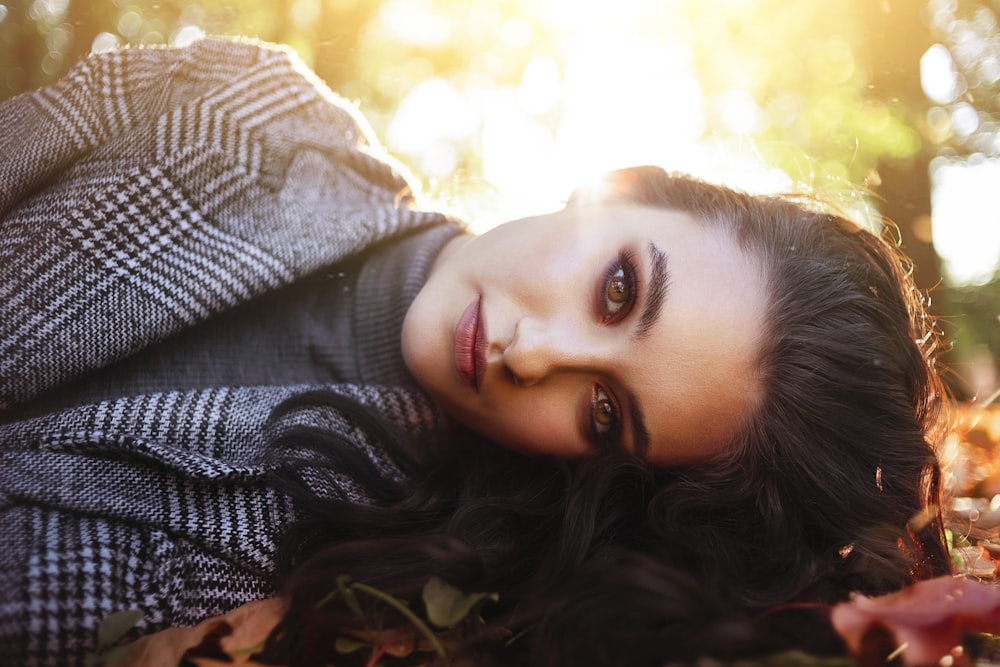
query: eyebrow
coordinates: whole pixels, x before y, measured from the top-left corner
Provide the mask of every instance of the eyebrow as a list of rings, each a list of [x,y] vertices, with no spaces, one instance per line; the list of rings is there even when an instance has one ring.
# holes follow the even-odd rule
[[[645,298],[639,323],[634,334],[635,339],[641,339],[647,336],[658,321],[670,286],[670,273],[666,254],[653,242],[649,241],[647,245],[650,267],[647,294]]]
[[[628,391],[626,395],[633,432],[633,454],[640,459],[646,459],[648,452],[650,440],[643,416],[641,406],[635,395]]]
[[[650,267],[647,293],[643,305],[639,323],[634,334],[635,340],[647,337],[659,320],[670,285],[670,275],[666,253],[650,240],[647,245]],[[626,390],[626,397],[633,434],[633,454],[644,460],[648,453],[650,441],[640,402],[631,391]]]

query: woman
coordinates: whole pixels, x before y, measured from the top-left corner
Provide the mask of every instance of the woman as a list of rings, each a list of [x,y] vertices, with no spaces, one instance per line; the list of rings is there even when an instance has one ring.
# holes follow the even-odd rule
[[[806,201],[747,195],[653,168],[636,168],[610,174],[594,205],[592,192],[580,192],[562,213],[528,223],[568,245],[591,215],[612,216],[614,233],[628,235],[628,215],[666,213],[657,223],[671,228],[669,242],[645,225],[639,248],[649,235],[706,272],[694,289],[708,319],[730,315],[743,338],[719,340],[733,331],[704,331],[707,346],[730,345],[685,382],[704,382],[719,398],[679,443],[651,437],[645,446],[636,446],[622,410],[602,383],[577,391],[586,397],[580,447],[610,452],[569,465],[558,459],[523,459],[464,431],[450,450],[422,465],[415,481],[387,490],[365,471],[336,458],[328,467],[366,481],[385,504],[359,512],[355,504],[319,497],[303,488],[294,463],[280,476],[314,516],[298,524],[285,543],[291,608],[276,637],[280,656],[285,641],[310,646],[357,619],[329,594],[338,575],[347,574],[419,606],[423,585],[436,575],[465,591],[503,591],[492,619],[523,642],[499,652],[511,664],[657,664],[706,654],[732,658],[796,645],[831,651],[822,618],[810,618],[804,627],[771,627],[745,614],[797,602],[832,602],[856,591],[882,593],[950,570],[934,502],[939,494],[939,471],[930,445],[938,433],[942,386],[932,366],[936,337],[896,246]],[[524,317],[503,352],[496,380],[513,392],[585,380],[602,346],[577,347],[586,323],[550,332]],[[529,424],[496,424],[505,444],[570,456],[578,453],[548,413],[559,397],[550,395],[517,413],[530,415]],[[336,439],[307,429],[287,433],[274,444],[333,451]],[[605,296],[614,305],[620,266],[614,261],[597,282],[598,321]],[[681,346],[692,343],[684,308],[662,305]],[[488,345],[487,368],[465,388],[474,403],[491,390]],[[542,285],[557,284],[565,269],[579,264],[575,260],[530,274]],[[683,244],[681,234],[695,230],[712,251],[709,256]],[[573,320],[561,303],[542,310],[555,322]],[[733,384],[712,384],[715,363],[727,366]],[[340,403],[315,393],[287,406]],[[604,232],[585,236],[604,251],[615,247]],[[682,270],[664,300],[684,297]],[[683,430],[689,405],[680,405],[670,428]],[[448,280],[454,302],[462,303],[464,280]],[[488,313],[489,282],[473,306]],[[625,375],[642,387],[642,368]],[[528,435],[537,428],[551,434],[548,441]],[[642,313],[641,288],[631,306]],[[750,398],[727,395],[734,387]],[[489,266],[488,257],[468,265]]]
[[[440,215],[412,210],[406,183],[359,119],[280,49],[206,40],[183,50],[132,50],[93,57],[60,84],[0,106],[3,212],[0,338],[3,387],[2,550],[0,656],[22,663],[53,663],[94,650],[97,623],[110,612],[136,607],[145,611],[138,632],[190,623],[275,592],[275,560],[280,542],[291,621],[311,612],[339,573],[410,600],[434,574],[467,591],[499,591],[491,621],[528,634],[511,649],[540,663],[580,651],[591,661],[617,642],[644,647],[635,664],[671,655],[660,639],[696,616],[688,602],[702,593],[687,577],[712,577],[741,609],[885,590],[948,568],[933,511],[922,530],[910,521],[937,495],[939,474],[931,446],[941,389],[932,365],[936,338],[894,247],[805,201],[751,197],[648,167],[614,173],[603,189],[578,193],[563,212],[509,224],[474,240]],[[583,617],[600,629],[588,643],[565,639]],[[347,620],[335,604],[312,628]]]

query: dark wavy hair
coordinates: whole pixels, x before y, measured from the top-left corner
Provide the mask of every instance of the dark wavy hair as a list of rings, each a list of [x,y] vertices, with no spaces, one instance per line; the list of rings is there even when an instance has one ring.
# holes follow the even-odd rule
[[[354,478],[376,501],[368,504],[314,496],[302,482],[294,461],[278,475],[278,483],[295,497],[306,518],[289,530],[280,561],[290,605],[285,629],[296,623],[318,637],[330,628],[354,623],[350,611],[334,605],[316,609],[338,574],[365,582],[419,606],[423,585],[433,574],[466,591],[497,591],[501,600],[485,609],[489,622],[517,634],[518,640],[476,660],[516,664],[655,664],[706,654],[727,657],[786,643],[788,634],[761,629],[759,612],[794,601],[833,602],[856,590],[870,595],[891,591],[916,579],[950,572],[939,513],[940,473],[933,445],[942,433],[943,388],[934,364],[940,338],[889,224],[877,235],[803,197],[756,196],[648,166],[610,173],[595,197],[686,212],[703,224],[724,230],[759,264],[769,298],[758,362],[759,399],[721,457],[681,469],[661,470],[625,454],[605,454],[574,462],[509,452],[479,435],[457,429],[452,442],[417,460],[407,453],[414,446],[391,423],[333,393],[299,395],[276,413],[319,404],[335,408],[388,447],[407,474],[404,480],[387,479],[350,452],[353,446],[335,433],[302,428],[284,432],[273,445],[322,451],[328,466]],[[572,197],[569,206],[585,206],[593,191]],[[464,646],[474,654],[478,645],[473,636]]]

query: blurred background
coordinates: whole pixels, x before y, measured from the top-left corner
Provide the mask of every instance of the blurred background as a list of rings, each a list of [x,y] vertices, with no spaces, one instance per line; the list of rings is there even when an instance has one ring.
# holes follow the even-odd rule
[[[999,0],[450,0],[0,0],[0,100],[54,81],[88,53],[130,44],[186,44],[206,34],[240,34],[288,44],[336,91],[359,106],[391,152],[410,167],[431,199],[481,229],[508,218],[557,208],[572,188],[610,168],[651,162],[755,191],[814,191],[874,225],[882,214],[897,222],[905,248],[915,260],[918,285],[931,291],[934,309],[955,346],[947,358],[952,389],[959,398],[984,402],[997,390],[1000,347],[1000,55]]]

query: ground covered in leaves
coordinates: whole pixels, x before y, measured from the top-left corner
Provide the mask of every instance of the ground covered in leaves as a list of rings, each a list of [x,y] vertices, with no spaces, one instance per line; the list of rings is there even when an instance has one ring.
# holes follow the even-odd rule
[[[956,428],[943,445],[941,455],[945,470],[946,501],[943,508],[946,525],[953,539],[953,553],[957,571],[965,572],[986,580],[997,580],[1000,564],[1000,407],[986,408],[964,405],[956,409]]]
[[[968,404],[955,406],[954,427],[939,451],[944,469],[945,500],[942,509],[957,576],[926,580],[896,593],[878,598],[855,597],[852,601],[822,610],[820,625],[831,623],[844,647],[825,657],[793,651],[727,663],[708,658],[696,662],[697,667],[796,665],[803,667],[865,667],[935,665],[942,667],[1000,667],[1000,407],[986,408]],[[282,604],[278,599],[252,603],[193,628],[175,628],[147,637],[133,645],[120,646],[118,640],[143,614],[129,610],[107,618],[99,633],[101,647],[87,664],[163,665],[278,664],[284,661],[260,660],[264,639],[282,616]],[[337,659],[367,666],[448,664],[446,644],[454,630],[479,621],[479,608],[493,597],[482,593],[469,595],[436,580],[429,582],[423,596],[428,617],[419,618],[401,602],[363,585],[338,580],[337,593],[360,610],[369,597],[396,608],[411,622],[397,628],[372,628],[335,639]],[[821,628],[807,623],[804,627],[819,632]]]
[[[1000,665],[1000,407],[985,408],[974,404],[959,404],[954,408],[954,427],[939,451],[944,473],[944,502],[942,508],[955,574],[966,576],[921,582],[899,593],[870,601],[862,598],[833,609],[832,622],[854,655],[847,664],[866,667],[887,664],[918,665],[939,665],[946,667]],[[871,644],[882,644],[873,651]]]

